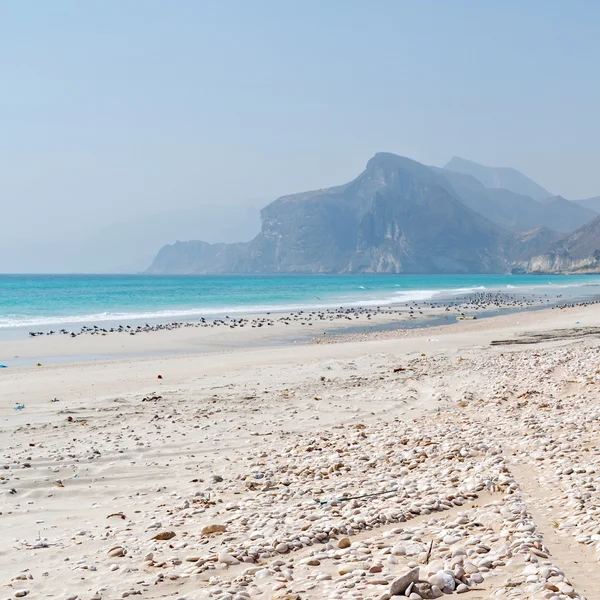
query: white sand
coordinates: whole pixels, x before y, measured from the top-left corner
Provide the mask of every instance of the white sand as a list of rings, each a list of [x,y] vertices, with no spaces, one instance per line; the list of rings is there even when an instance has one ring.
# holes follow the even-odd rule
[[[600,407],[595,390],[600,380],[600,352],[597,337],[523,346],[489,346],[493,339],[514,339],[525,332],[600,325],[600,311],[595,307],[522,313],[434,329],[382,334],[334,343],[258,346],[278,339],[267,332],[179,330],[123,339],[117,336],[37,339],[0,343],[1,354],[31,358],[146,353],[159,356],[1,369],[0,379],[0,598],[15,598],[20,590],[35,598],[119,598],[139,593],[145,598],[384,598],[392,581],[417,564],[424,582],[446,567],[472,588],[465,597],[600,598],[600,585],[595,577],[600,539],[600,495],[594,482],[599,471]],[[335,504],[334,499],[382,490],[393,493]],[[201,534],[204,526],[226,525],[225,533]],[[152,540],[160,532],[176,533],[169,541]],[[194,349],[210,347],[215,351],[192,355]],[[352,544],[346,549],[337,548],[346,536]]]

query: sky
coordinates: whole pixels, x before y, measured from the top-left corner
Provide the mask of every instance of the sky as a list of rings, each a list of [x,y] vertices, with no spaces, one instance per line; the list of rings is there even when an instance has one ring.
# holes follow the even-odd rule
[[[167,211],[194,211],[200,220],[206,207],[230,207],[236,211],[268,203],[280,195],[339,184],[356,177],[376,151],[389,151],[441,167],[455,154],[491,166],[514,166],[554,193],[574,199],[600,195],[600,118],[600,82],[598,78],[600,3],[595,1],[507,0],[404,1],[400,0],[204,0],[99,2],[10,0],[0,3],[0,224],[0,270],[67,270],[83,260],[86,237],[112,225],[135,227],[138,220]]]

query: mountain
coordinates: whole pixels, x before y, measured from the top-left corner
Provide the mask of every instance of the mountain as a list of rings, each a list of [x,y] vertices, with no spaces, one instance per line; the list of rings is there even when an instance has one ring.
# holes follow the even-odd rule
[[[560,197],[549,198],[538,202],[530,197],[504,189],[488,189],[477,179],[471,175],[445,169],[431,167],[448,180],[464,204],[491,221],[512,232],[522,232],[544,227],[564,233],[570,233],[596,217],[598,213]]]
[[[598,212],[568,200],[560,196],[556,196],[539,201],[549,218],[547,220],[551,222],[548,226],[558,231],[565,232],[572,232],[595,219],[598,215]]]
[[[551,246],[547,252],[535,255],[532,259],[520,262],[519,270],[534,273],[600,273],[600,216],[594,220],[580,228],[569,236],[560,240]]]
[[[184,242],[177,242],[163,246],[158,253],[147,272],[154,274],[235,273],[248,271],[248,243],[225,244],[225,243],[210,244],[203,241],[193,240]]]
[[[590,198],[581,200],[576,200],[572,202],[590,210],[600,213],[600,196]]]
[[[507,168],[489,167],[458,157],[452,157],[452,159],[443,167],[448,170],[470,175],[482,183],[486,188],[493,189],[504,189],[524,196],[528,196],[536,200],[541,200],[552,196],[553,195],[535,182],[520,172],[512,168]]]
[[[517,263],[521,261],[528,261],[531,257],[541,255],[547,252],[560,240],[564,238],[563,234],[556,232],[545,227],[541,227],[530,231],[516,233],[511,236],[505,247],[506,256],[509,261]]]
[[[512,242],[508,233],[464,204],[448,180],[431,169],[410,159],[387,153],[378,153],[368,163],[364,172],[351,182],[337,187],[280,197],[261,211],[262,230],[252,241],[246,244],[209,244],[199,241],[183,242],[162,248],[148,270],[152,273],[180,272],[194,273],[364,272],[419,273],[451,273],[502,272],[507,268],[506,249]]]

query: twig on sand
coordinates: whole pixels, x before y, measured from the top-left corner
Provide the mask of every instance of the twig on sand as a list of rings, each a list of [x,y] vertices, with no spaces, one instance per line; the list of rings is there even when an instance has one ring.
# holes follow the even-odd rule
[[[428,551],[426,556],[425,563],[426,564],[428,564],[431,555],[433,543],[433,540],[431,540]]]

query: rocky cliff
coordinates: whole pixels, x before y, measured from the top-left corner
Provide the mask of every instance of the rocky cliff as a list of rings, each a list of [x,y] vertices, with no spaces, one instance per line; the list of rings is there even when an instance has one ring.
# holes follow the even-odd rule
[[[261,211],[262,231],[249,244],[211,245],[200,242],[179,243],[162,248],[148,272],[206,273],[351,272],[433,273],[501,272],[507,269],[506,249],[511,243],[511,235],[465,205],[447,179],[420,163],[391,154],[379,153],[369,161],[364,172],[351,182],[341,186],[279,198]]]
[[[248,249],[249,243],[227,244],[211,244],[201,241],[193,240],[183,242],[179,241],[162,247],[147,272],[153,274],[186,274],[231,273],[248,271]]]
[[[524,261],[528,261],[531,257],[541,255],[547,252],[560,240],[564,237],[562,234],[543,227],[526,232],[514,233],[509,239],[505,247],[506,256],[508,261],[514,263],[518,263]],[[514,265],[511,270],[515,269]]]
[[[516,268],[520,271],[535,273],[600,273],[600,216],[579,229],[569,236],[562,239],[551,245],[547,252],[541,253],[535,253],[532,258],[520,262]]]
[[[161,249],[149,269],[150,273],[318,273],[371,272],[404,273],[478,273],[514,271],[541,272],[594,271],[597,267],[600,227],[595,211],[559,197],[541,198],[537,201],[511,190],[487,187],[472,175],[462,172],[425,166],[409,159],[387,153],[374,155],[357,179],[340,186],[281,197],[261,210],[262,231],[250,242],[233,244],[209,244],[203,241],[176,242]],[[517,172],[500,172],[514,188],[525,187],[541,195],[547,192]],[[484,170],[482,179],[493,177],[484,167],[470,163]],[[465,164],[452,160],[457,169]],[[585,223],[570,236],[565,235]]]

